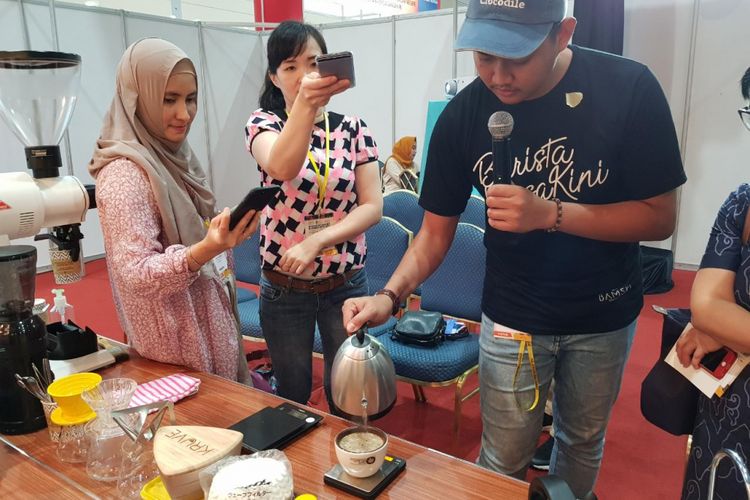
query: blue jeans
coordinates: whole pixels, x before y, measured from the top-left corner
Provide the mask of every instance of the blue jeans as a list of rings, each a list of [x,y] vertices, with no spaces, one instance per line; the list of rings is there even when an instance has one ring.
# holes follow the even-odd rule
[[[602,457],[605,433],[612,408],[620,388],[623,373],[634,335],[636,321],[621,330],[596,334],[570,335],[535,335],[531,341],[538,375],[540,402],[532,411],[525,411],[534,400],[534,382],[528,358],[524,356],[523,365],[517,379],[515,397],[513,385],[520,343],[514,340],[496,339],[493,335],[494,323],[483,314],[480,341],[479,370],[481,410],[483,425],[481,449],[477,464],[523,480],[541,432],[545,400],[551,381],[555,380],[553,403],[555,443],[551,458],[550,471],[566,480],[577,498],[582,498],[594,487]]]
[[[342,309],[343,302],[348,298],[368,295],[368,285],[366,273],[363,268],[343,284],[333,290],[323,293],[304,292],[273,284],[261,275],[261,282],[259,311],[261,328],[267,344],[277,382],[278,394],[283,397],[302,404],[307,404],[311,394],[313,342],[316,322],[322,339],[324,362],[324,387],[329,406],[333,410],[330,389],[330,369],[339,347],[348,336],[343,324]]]

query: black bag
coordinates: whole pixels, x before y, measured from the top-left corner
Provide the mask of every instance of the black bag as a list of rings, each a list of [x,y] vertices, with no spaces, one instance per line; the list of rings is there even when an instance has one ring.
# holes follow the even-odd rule
[[[669,250],[656,248],[640,245],[643,286],[643,294],[653,294],[664,293],[670,290],[675,286],[672,280],[673,260],[673,253]]]
[[[436,312],[420,311],[407,311],[398,321],[394,328],[391,338],[396,341],[406,344],[410,344],[428,347],[434,347],[442,343],[445,337],[445,321],[440,313]]]
[[[690,311],[686,309],[657,309],[664,315],[663,322],[661,348],[659,359],[643,381],[641,389],[641,412],[648,421],[660,428],[674,435],[685,435],[692,434],[695,420],[700,390],[671,366],[666,363],[664,359],[680,336],[685,327],[690,320]]]

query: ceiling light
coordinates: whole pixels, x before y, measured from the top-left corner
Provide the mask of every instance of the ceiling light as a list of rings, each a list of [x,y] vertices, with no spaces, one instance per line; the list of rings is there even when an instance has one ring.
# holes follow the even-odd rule
[[[84,5],[88,7],[97,7],[101,4],[97,1],[93,0],[88,0],[84,2]]]

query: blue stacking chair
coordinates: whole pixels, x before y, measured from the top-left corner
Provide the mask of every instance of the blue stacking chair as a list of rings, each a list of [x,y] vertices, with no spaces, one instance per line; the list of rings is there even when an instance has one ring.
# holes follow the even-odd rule
[[[259,231],[256,231],[251,237],[236,247],[233,252],[236,276],[238,281],[255,285],[259,285],[260,281],[261,265],[259,247]],[[259,302],[255,293],[249,290],[238,287],[238,311],[240,319],[240,330],[242,335],[256,341],[264,339],[260,326],[259,311]]]
[[[257,300],[258,297],[256,293],[253,291],[245,288],[237,287],[237,300],[238,304],[252,300]]]
[[[370,294],[385,287],[388,280],[395,270],[410,244],[412,239],[412,232],[397,221],[389,217],[382,217],[378,223],[367,230],[366,235],[367,255],[365,269],[367,275]],[[370,336],[379,337],[392,331],[397,319],[392,317],[385,324],[367,329]],[[319,333],[316,327],[313,349],[315,353],[322,353],[322,343]]]
[[[264,341],[263,333],[260,326],[259,309],[260,300],[257,299],[238,303],[238,311],[240,319],[240,329],[242,336],[254,341]]]
[[[424,210],[418,203],[418,196],[413,192],[409,190],[397,190],[388,194],[383,197],[383,216],[391,218],[398,222],[411,232],[413,237],[418,233],[423,221],[424,214]],[[414,296],[421,296],[421,285],[413,293]]]
[[[388,216],[383,216],[379,222],[366,231],[367,256],[365,268],[368,278],[368,282],[371,293],[384,288],[387,282],[393,274],[412,241],[413,233],[397,220]]]
[[[486,204],[484,199],[478,195],[472,194],[468,201],[464,211],[459,218],[459,222],[471,224],[484,230],[486,226]]]
[[[443,314],[473,323],[481,323],[481,301],[485,270],[486,251],[483,242],[484,230],[470,224],[458,223],[454,240],[444,260],[438,268],[423,284],[421,306],[423,310],[437,311]],[[378,339],[384,346],[391,356],[399,379],[412,384],[416,400],[426,402],[423,386],[438,387],[455,385],[454,408],[454,435],[458,436],[460,425],[462,403],[479,392],[477,387],[463,395],[464,385],[468,377],[478,371],[479,336],[473,333],[461,339],[445,341],[437,347],[425,347],[402,344],[385,335]]]
[[[421,227],[424,213],[424,211],[418,203],[418,197],[414,192],[407,190],[397,190],[383,196],[383,216],[392,218],[397,221],[409,230],[415,236]]]
[[[259,246],[259,231],[256,231],[252,236],[233,249],[233,253],[237,280],[246,283],[257,285],[260,283],[261,265]]]

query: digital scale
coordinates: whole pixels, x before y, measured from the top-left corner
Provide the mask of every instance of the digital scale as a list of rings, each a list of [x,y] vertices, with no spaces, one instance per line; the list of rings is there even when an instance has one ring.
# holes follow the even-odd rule
[[[372,499],[382,492],[406,467],[406,461],[402,458],[386,455],[383,464],[378,472],[370,477],[360,478],[356,478],[351,476],[344,471],[340,464],[335,464],[324,476],[324,483],[335,487],[361,498]]]
[[[271,449],[281,449],[319,424],[324,417],[288,402],[275,407],[266,407],[229,427],[243,433],[243,447],[247,453]],[[324,476],[324,483],[340,489],[358,497],[368,499],[376,498],[406,467],[406,461],[402,458],[386,455],[382,466],[376,474],[365,478],[355,478],[346,473],[339,464],[335,464]]]
[[[266,407],[233,425],[229,428],[243,433],[243,448],[249,452],[273,449],[281,449],[320,423],[322,416],[290,403],[283,403],[276,407]]]

